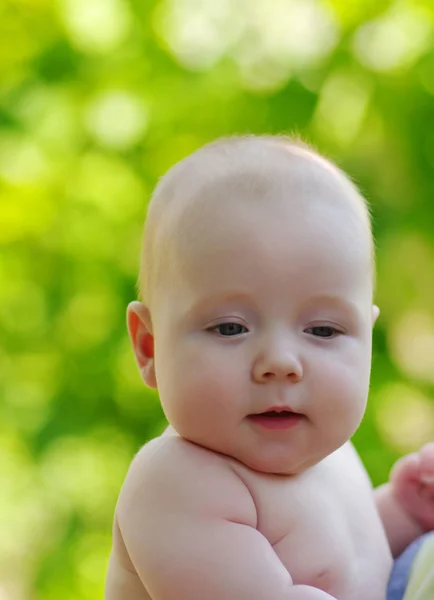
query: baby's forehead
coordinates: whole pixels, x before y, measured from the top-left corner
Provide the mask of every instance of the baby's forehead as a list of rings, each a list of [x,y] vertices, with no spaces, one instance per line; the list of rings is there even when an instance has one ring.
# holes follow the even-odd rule
[[[210,204],[223,205],[226,199],[232,202],[247,196],[252,200],[259,199],[269,201],[273,195],[286,194],[288,201],[294,200],[296,192],[297,200],[318,199],[324,200],[327,195],[334,202],[340,199],[359,196],[355,187],[341,171],[330,162],[306,148],[273,139],[247,139],[227,140],[208,145],[188,157],[173,167],[161,181],[155,192],[152,204],[162,206],[161,217],[167,216],[172,209],[178,214],[193,207],[198,211],[201,207],[208,208]]]
[[[363,246],[369,246],[369,225],[364,204],[351,182],[334,167],[321,158],[301,148],[287,149],[271,145],[266,151],[261,147],[253,152],[228,152],[227,148],[198,153],[189,164],[184,164],[177,176],[178,181],[173,190],[175,197],[168,201],[166,240],[169,236],[179,258],[202,251],[208,254],[210,248],[217,249],[220,244],[230,244],[239,237],[244,229],[254,236],[264,238],[265,233],[281,230],[292,236],[302,232],[306,235],[318,237],[319,229],[328,237],[334,238],[336,244],[355,245],[358,239],[364,240]]]
[[[237,227],[226,228],[226,220],[231,218],[231,224],[248,220],[254,231],[262,227],[264,217],[276,221],[282,219],[281,224],[303,222],[308,218],[310,232],[314,231],[310,226],[320,222],[321,230],[327,229],[336,238],[350,239],[350,246],[360,246],[371,261],[373,254],[368,210],[356,187],[346,175],[330,162],[306,148],[271,138],[242,138],[219,141],[197,151],[173,167],[161,180],[154,193],[148,212],[145,232],[144,259],[142,263],[147,270],[147,287],[151,288],[157,272],[165,279],[169,270],[172,278],[179,271],[180,263],[186,261],[188,256],[211,252],[212,247],[217,248],[223,238],[229,240],[231,232],[238,236]],[[339,222],[333,223],[333,215],[337,216]]]

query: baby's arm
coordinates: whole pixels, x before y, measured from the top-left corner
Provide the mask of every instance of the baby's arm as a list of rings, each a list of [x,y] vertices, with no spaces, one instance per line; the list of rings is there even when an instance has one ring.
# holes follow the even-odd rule
[[[243,483],[222,458],[181,440],[175,440],[177,451],[173,452],[173,439],[153,452],[148,446],[139,453],[133,462],[118,502],[117,517],[125,545],[133,565],[153,600],[192,600],[205,598],[209,600],[334,600],[330,595],[314,587],[294,585],[289,574],[266,539],[256,528],[256,510],[252,497]]]

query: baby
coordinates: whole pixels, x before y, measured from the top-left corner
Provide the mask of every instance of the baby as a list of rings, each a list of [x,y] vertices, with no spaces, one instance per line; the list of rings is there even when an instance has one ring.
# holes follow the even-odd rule
[[[171,426],[164,435],[147,443],[134,458],[117,504],[105,600],[384,600],[393,560],[413,539],[434,528],[434,443],[398,462],[388,484],[375,491],[350,441],[365,412],[370,377],[372,328],[380,310],[372,304],[374,273],[373,246],[368,209],[356,187],[337,167],[307,147],[282,137],[248,136],[220,140],[197,151],[171,169],[156,187],[147,217],[140,283],[144,303],[134,302],[128,307],[128,329],[141,375],[146,385],[158,389],[164,411]]]

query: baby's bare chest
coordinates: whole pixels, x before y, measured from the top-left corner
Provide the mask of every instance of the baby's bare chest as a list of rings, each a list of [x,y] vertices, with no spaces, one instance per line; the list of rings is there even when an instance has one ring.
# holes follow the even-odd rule
[[[385,592],[392,561],[387,541],[376,509],[371,486],[364,471],[357,462],[346,466],[350,469],[343,478],[341,466],[331,461],[326,467],[295,478],[262,475],[244,471],[242,475],[254,498],[258,516],[258,529],[268,540],[293,579],[294,583],[314,586],[324,590],[340,600],[385,600]]]

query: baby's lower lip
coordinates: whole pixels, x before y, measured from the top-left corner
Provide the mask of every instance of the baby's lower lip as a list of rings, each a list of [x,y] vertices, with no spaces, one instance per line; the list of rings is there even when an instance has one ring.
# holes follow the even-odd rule
[[[304,419],[304,415],[298,413],[286,412],[275,414],[270,413],[252,414],[247,417],[251,422],[259,426],[264,429],[273,430],[286,430],[296,426],[298,424]]]

